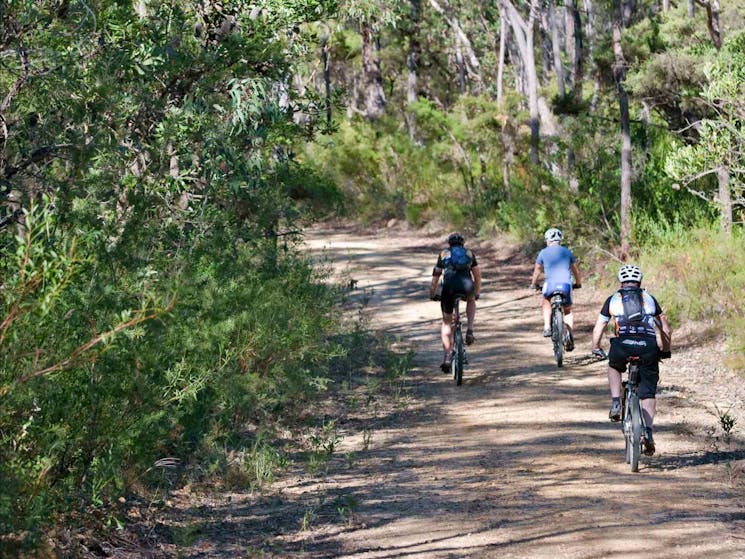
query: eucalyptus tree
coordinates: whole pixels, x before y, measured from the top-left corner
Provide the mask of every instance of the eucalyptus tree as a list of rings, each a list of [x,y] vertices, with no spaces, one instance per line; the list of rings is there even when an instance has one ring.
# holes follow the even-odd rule
[[[365,117],[370,120],[378,119],[384,115],[388,103],[383,85],[383,72],[381,68],[380,53],[380,34],[385,27],[394,25],[398,18],[396,3],[386,0],[343,0],[340,5],[339,12],[344,21],[352,24],[357,27],[361,40],[361,55],[362,77],[361,81],[362,95],[364,100],[362,112]]]
[[[582,89],[584,81],[584,74],[583,29],[581,14],[574,0],[566,0],[565,4],[567,12],[566,15],[566,50],[570,64],[569,81],[571,85],[573,98],[575,103],[580,103],[582,99]]]
[[[631,218],[631,210],[632,200],[631,191],[632,151],[630,125],[629,101],[625,85],[626,69],[627,63],[624,56],[622,41],[622,29],[626,27],[631,17],[629,3],[623,3],[619,0],[614,0],[614,17],[612,27],[612,45],[614,57],[613,72],[617,90],[620,120],[621,152],[621,186],[620,233],[620,255],[622,260],[627,260],[630,254]]]
[[[471,41],[461,25],[460,19],[446,0],[429,0],[429,3],[436,12],[442,16],[453,33],[456,50],[456,59],[459,72],[459,81],[461,85],[461,93],[466,94],[466,76],[471,77],[475,87],[473,92],[476,93],[483,88],[483,79],[481,75],[481,65],[478,58]]]
[[[713,204],[719,209],[721,229],[730,233],[733,222],[733,211],[736,206],[741,213],[745,207],[745,119],[745,103],[742,96],[745,80],[745,33],[741,32],[725,39],[721,49],[706,65],[705,72],[708,82],[702,93],[703,98],[713,110],[696,124],[697,139],[675,150],[667,160],[666,170],[690,192]],[[713,183],[715,188],[709,187]]]
[[[539,84],[535,61],[535,44],[534,40],[536,20],[539,16],[539,8],[537,0],[531,0],[527,7],[528,13],[526,19],[509,0],[500,0],[502,15],[510,24],[513,37],[517,46],[524,74],[525,86],[529,110],[529,122],[531,133],[531,160],[535,163],[539,162],[540,127],[539,98]]]

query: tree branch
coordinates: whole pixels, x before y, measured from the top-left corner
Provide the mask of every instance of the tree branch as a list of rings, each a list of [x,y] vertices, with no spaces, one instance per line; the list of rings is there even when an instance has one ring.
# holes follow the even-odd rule
[[[73,350],[68,357],[51,366],[23,375],[16,380],[14,384],[24,384],[30,380],[69,368],[77,362],[84,355],[92,349],[103,342],[108,338],[124,330],[157,317],[158,316],[173,309],[176,302],[174,297],[166,307],[160,310],[154,310],[148,313],[144,313],[118,325],[106,332],[100,334]],[[0,397],[8,393],[11,387],[10,384],[0,388]]]

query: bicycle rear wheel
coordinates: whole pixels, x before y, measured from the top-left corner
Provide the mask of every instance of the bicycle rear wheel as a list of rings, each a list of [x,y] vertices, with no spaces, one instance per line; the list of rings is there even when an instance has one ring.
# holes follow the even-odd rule
[[[629,399],[630,428],[627,434],[627,461],[630,465],[632,472],[638,472],[638,466],[641,449],[641,435],[642,429],[641,410],[638,397],[634,394],[630,394]]]
[[[454,357],[452,361],[453,365],[453,375],[456,385],[460,386],[462,384],[464,360],[465,353],[464,342],[461,329],[459,328],[455,330],[454,339]]]
[[[553,307],[551,317],[552,337],[553,349],[556,362],[558,367],[562,367],[563,363],[564,345],[564,335],[565,337],[563,314],[559,309]]]

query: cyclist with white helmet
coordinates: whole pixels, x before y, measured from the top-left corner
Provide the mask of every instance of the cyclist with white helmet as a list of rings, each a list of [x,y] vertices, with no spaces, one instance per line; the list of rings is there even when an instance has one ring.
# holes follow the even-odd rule
[[[616,336],[610,339],[609,364],[607,371],[611,402],[609,417],[611,421],[621,421],[621,395],[622,389],[621,374],[625,371],[628,358],[632,356],[639,357],[640,379],[638,390],[647,431],[643,436],[643,446],[645,454],[654,455],[653,421],[656,410],[655,396],[659,377],[659,359],[670,358],[671,336],[670,327],[661,307],[655,298],[641,287],[643,275],[640,269],[633,265],[623,265],[618,272],[617,277],[621,287],[606,300],[600,312],[593,331],[592,348],[593,354],[604,357],[604,353],[600,347],[603,334],[609,322],[613,321]],[[656,333],[659,328],[662,348],[658,347]]]
[[[566,304],[564,308],[564,318],[569,334],[569,341],[565,348],[568,352],[574,349],[572,303],[572,287],[577,288],[581,286],[581,279],[576,257],[571,250],[561,245],[563,238],[562,232],[556,228],[550,228],[545,232],[544,237],[547,246],[539,252],[535,262],[530,288],[536,290],[539,277],[542,271],[545,276],[542,292],[543,337],[551,337],[551,312],[550,295],[558,290],[564,294]]]
[[[473,331],[476,309],[476,300],[479,296],[481,287],[481,272],[473,250],[464,247],[464,237],[459,233],[453,233],[448,236],[447,241],[449,248],[440,252],[432,274],[429,296],[432,300],[440,300],[442,313],[441,332],[441,339],[444,351],[444,358],[440,369],[446,373],[450,371],[450,358],[453,346],[452,325],[455,302],[458,295],[466,298],[466,307],[467,327],[465,339],[467,345],[471,345],[475,340]],[[437,293],[439,282],[442,275],[441,294]]]

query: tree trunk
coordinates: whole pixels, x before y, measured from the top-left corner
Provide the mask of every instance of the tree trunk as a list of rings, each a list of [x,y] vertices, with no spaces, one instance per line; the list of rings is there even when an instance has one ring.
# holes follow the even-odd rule
[[[407,83],[407,103],[415,103],[418,98],[417,86],[418,78],[418,65],[421,52],[421,47],[419,34],[420,32],[420,0],[410,0],[411,8],[409,42],[409,47],[407,57],[407,70],[408,74]]]
[[[497,102],[501,103],[503,95],[503,90],[504,72],[507,36],[509,32],[509,27],[506,18],[502,15],[500,10],[500,40],[498,58],[497,85]]]
[[[718,0],[697,0],[699,4],[705,8],[707,13],[707,25],[712,42],[716,49],[720,51],[722,43],[719,19],[720,8]]]
[[[462,42],[458,34],[455,35],[455,49],[456,65],[458,69],[458,81],[461,95],[465,95],[467,88],[467,71],[463,55]]]
[[[540,139],[540,120],[538,98],[538,80],[535,63],[534,52],[534,39],[535,19],[538,13],[537,0],[532,0],[530,6],[530,12],[527,23],[508,0],[502,0],[504,7],[503,13],[507,15],[512,29],[523,65],[525,77],[528,100],[531,136],[531,149],[530,156],[533,163],[539,163],[538,151]]]
[[[368,22],[362,22],[361,25],[363,78],[365,101],[365,107],[364,114],[367,119],[372,120],[382,117],[384,115],[387,101],[383,87],[383,83],[376,43],[374,39],[372,25]]]
[[[693,18],[695,14],[695,0],[688,0],[688,16],[689,18]]]
[[[722,165],[717,169],[718,189],[718,203],[720,207],[720,224],[721,230],[729,234],[731,233],[733,221],[733,210],[729,182],[730,184],[730,176],[727,167]]]
[[[582,32],[582,27],[581,14],[573,0],[566,0],[567,16],[567,46],[568,58],[571,62],[570,79],[574,99],[577,104],[582,101],[583,69]]]
[[[620,224],[621,260],[628,260],[630,253],[631,215],[632,200],[631,191],[631,167],[632,159],[629,105],[627,93],[624,86],[626,65],[621,44],[621,30],[622,20],[618,16],[613,24],[612,35],[612,44],[614,56],[614,76],[618,93],[621,127],[621,207]]]
[[[421,9],[420,0],[410,0],[411,8],[409,40],[409,44],[407,56],[407,102],[410,106],[418,100],[418,66],[421,53],[420,34],[420,17]],[[410,110],[406,110],[406,119],[410,140],[416,141],[416,126],[414,114]]]
[[[455,32],[457,40],[459,40],[461,47],[465,52],[464,60],[466,64],[467,72],[475,81],[474,87],[475,91],[481,90],[483,85],[483,81],[480,74],[480,63],[473,48],[470,40],[463,30],[457,17],[450,14],[449,6],[445,3],[445,8],[436,0],[430,0],[431,6],[442,16],[449,27]]]
[[[535,18],[537,14],[537,0],[532,0],[530,8],[530,14],[527,24],[525,46],[526,44],[526,75],[529,94],[529,104],[531,139],[531,161],[537,165],[539,161],[540,124],[538,100],[538,81],[535,64],[533,47],[534,41]]]
[[[510,195],[510,167],[514,161],[516,147],[514,138],[515,132],[510,121],[505,121],[500,134],[504,151],[502,161],[503,186],[505,199],[509,199]]]
[[[551,33],[553,53],[553,60],[555,73],[557,78],[558,92],[560,97],[564,98],[566,94],[565,83],[565,76],[563,64],[561,57],[561,44],[559,30],[557,22],[557,15],[553,3],[549,3],[547,12]]]
[[[550,29],[551,25],[549,21],[549,15],[548,10],[541,10],[539,15],[540,21],[538,28],[541,45],[541,72],[538,79],[542,83],[548,83],[551,79],[553,64],[553,52],[552,39],[550,33]]]
[[[177,154],[172,142],[169,140],[166,145],[166,152],[169,159],[169,177],[176,179],[180,176],[179,159],[178,154]]]
[[[325,99],[324,100],[327,126],[330,127],[332,122],[332,112],[331,93],[330,78],[329,55],[329,49],[328,44],[329,34],[327,30],[322,39],[321,48],[322,66],[323,70],[324,92]]]
[[[634,0],[621,0],[622,4],[621,6],[622,12],[622,24],[624,28],[629,26],[632,20],[633,11],[634,7]]]
[[[510,64],[513,68],[515,86],[515,90],[526,99],[528,98],[528,92],[526,76],[525,64],[521,56],[517,38],[514,34],[510,33],[514,40],[507,41],[506,46],[509,56]]]

